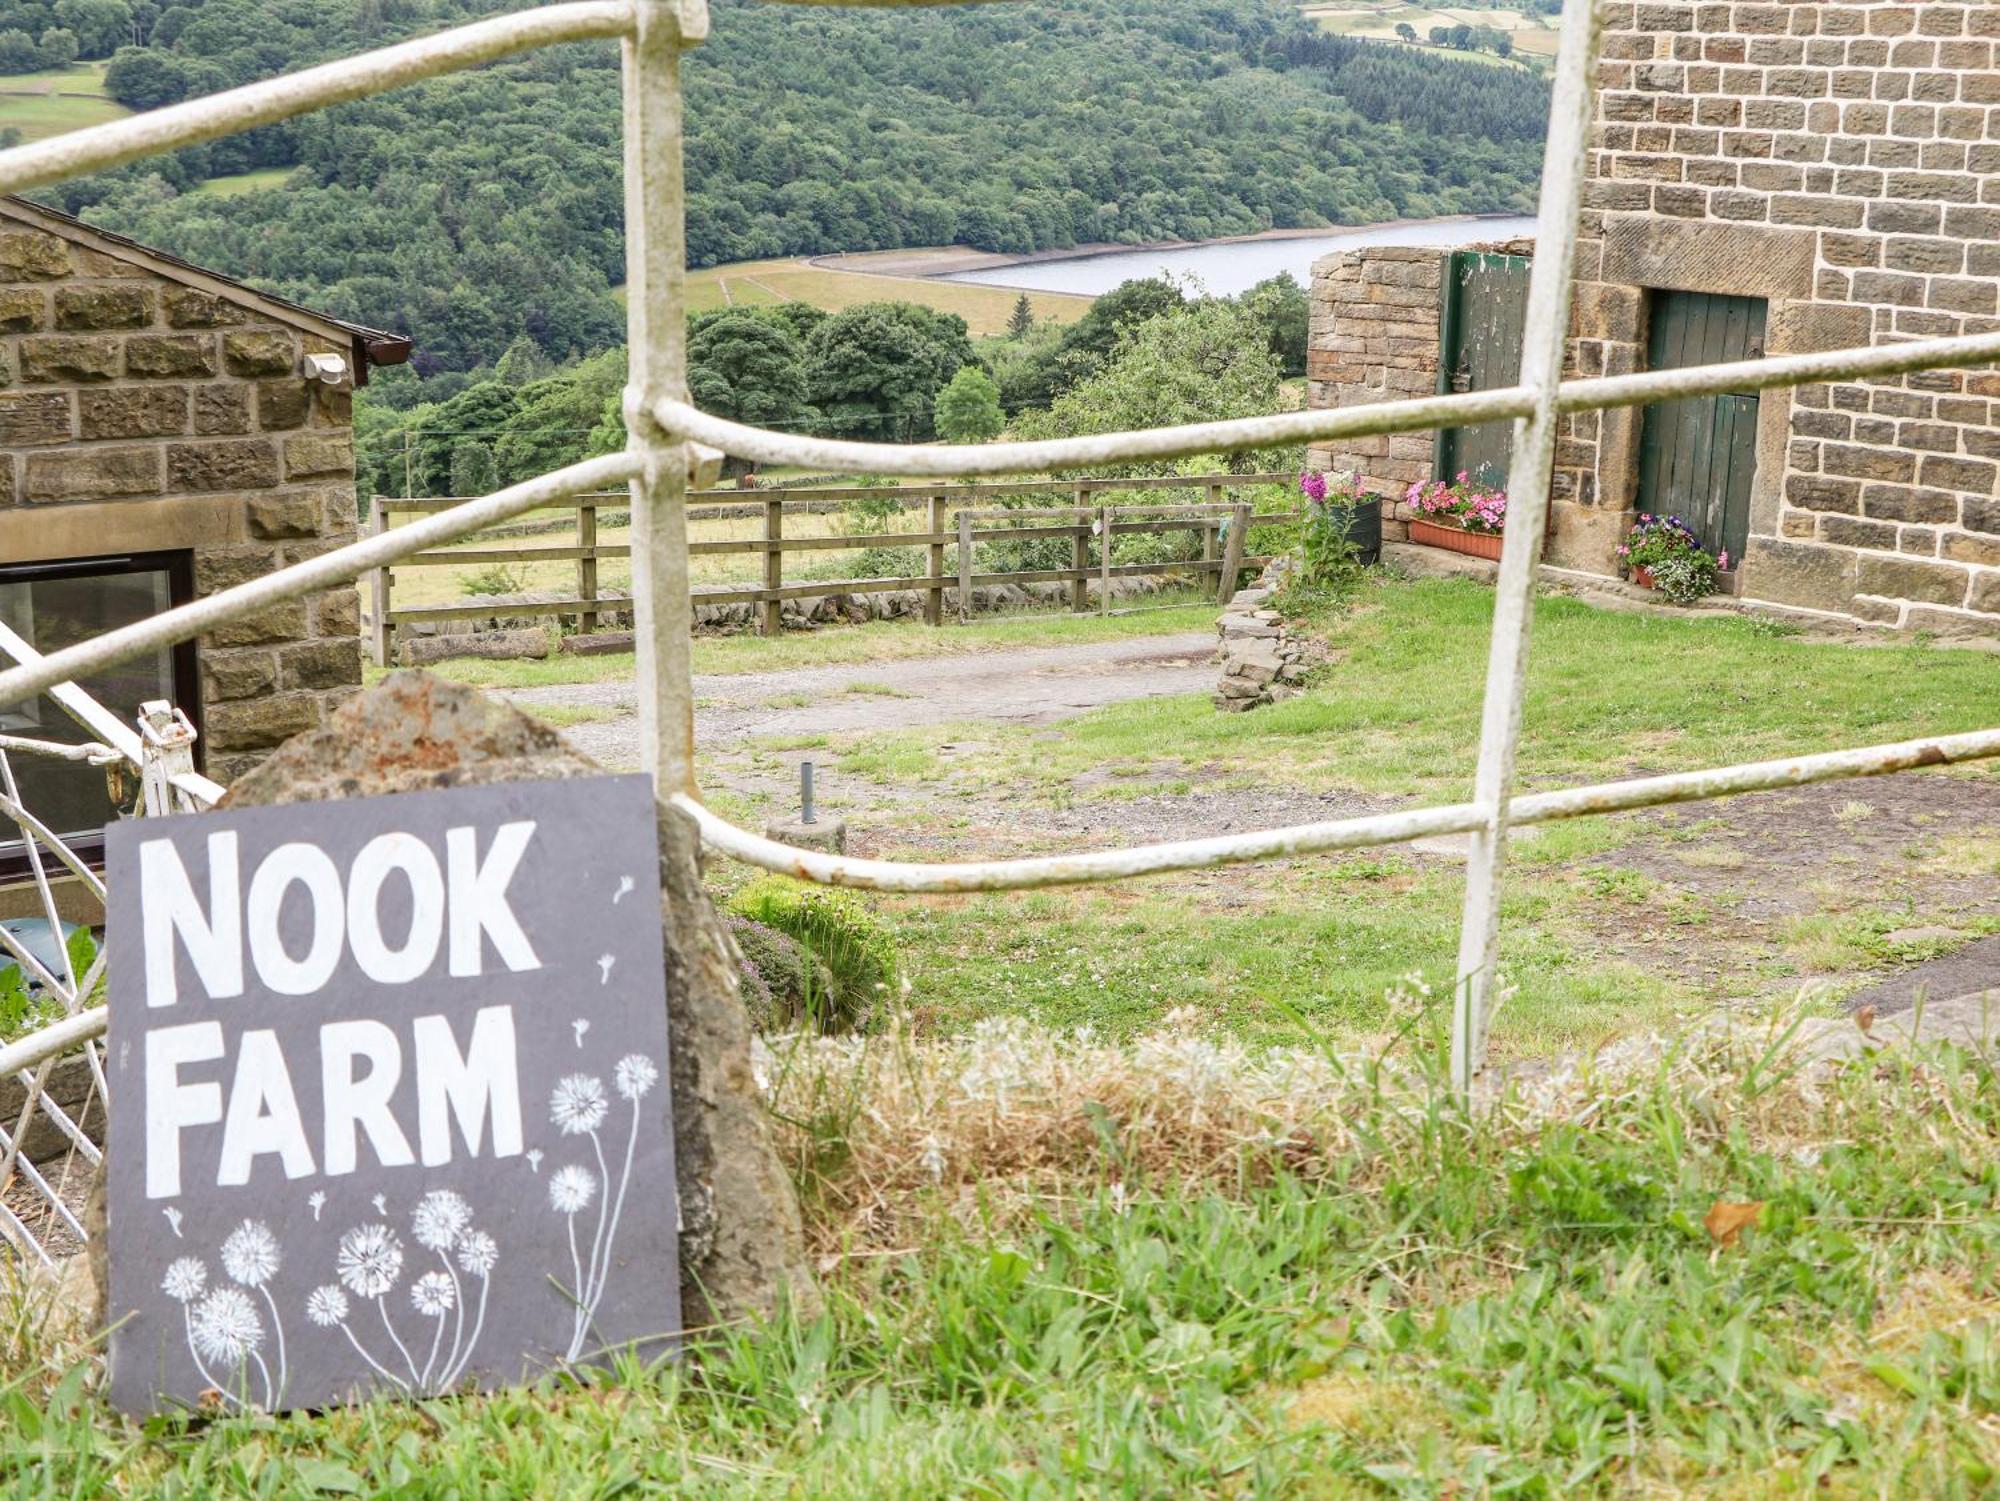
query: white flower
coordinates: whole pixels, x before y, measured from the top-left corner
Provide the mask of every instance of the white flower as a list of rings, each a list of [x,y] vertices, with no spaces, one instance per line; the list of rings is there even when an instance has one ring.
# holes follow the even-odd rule
[[[349,1313],[349,1304],[346,1296],[337,1285],[327,1284],[317,1288],[309,1295],[306,1306],[307,1314],[312,1323],[321,1327],[332,1327],[345,1321]]]
[[[358,1297],[379,1298],[395,1285],[402,1269],[403,1251],[400,1241],[387,1225],[371,1224],[354,1228],[342,1236],[337,1249],[336,1264],[341,1281]]]
[[[584,1134],[596,1130],[605,1119],[608,1103],[601,1080],[595,1076],[579,1073],[566,1076],[559,1080],[552,1094],[550,1108],[551,1118],[564,1134]]]
[[[659,1078],[658,1070],[652,1060],[644,1055],[634,1053],[627,1055],[618,1062],[614,1070],[614,1083],[619,1094],[629,1101],[636,1101],[650,1091]]]
[[[411,1303],[423,1316],[440,1317],[451,1309],[455,1300],[454,1284],[448,1275],[441,1271],[430,1271],[417,1278],[410,1289]]]
[[[169,1264],[161,1284],[162,1289],[168,1296],[185,1305],[200,1296],[205,1289],[207,1274],[205,1264],[197,1258],[181,1257]]]
[[[268,1226],[261,1222],[245,1220],[223,1242],[220,1255],[225,1269],[232,1280],[247,1287],[259,1287],[277,1273],[280,1259],[278,1243]]]
[[[263,1339],[263,1330],[255,1307],[245,1293],[234,1287],[222,1287],[211,1293],[194,1306],[191,1324],[193,1342],[204,1358],[233,1365],[258,1349]]]
[[[484,1231],[469,1231],[459,1242],[457,1261],[461,1270],[469,1274],[484,1277],[489,1275],[497,1260],[497,1246],[493,1238]]]
[[[413,1214],[413,1232],[417,1241],[426,1248],[434,1250],[448,1250],[468,1228],[472,1217],[471,1207],[461,1194],[449,1189],[436,1189],[425,1193]]]
[[[587,1207],[593,1199],[597,1185],[595,1176],[586,1168],[576,1165],[568,1165],[554,1172],[549,1182],[549,1196],[552,1207],[559,1213],[573,1214]]]

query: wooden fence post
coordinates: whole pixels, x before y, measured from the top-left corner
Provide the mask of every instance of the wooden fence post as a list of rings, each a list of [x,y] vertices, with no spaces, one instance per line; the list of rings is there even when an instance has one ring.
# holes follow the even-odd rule
[[[1099,507],[1100,554],[1099,615],[1108,615],[1111,609],[1112,527],[1115,512],[1113,507],[1107,504]]]
[[[972,581],[973,564],[972,541],[972,513],[962,510],[958,514],[958,616],[961,624],[969,624],[972,612]]]
[[[769,592],[783,587],[783,500],[769,497],[765,502],[764,554],[764,588],[767,594],[761,601],[761,635],[775,639],[782,631],[782,601]]]
[[[1202,557],[1203,567],[1200,577],[1205,582],[1213,575],[1219,576],[1220,550],[1220,517],[1214,514],[1222,505],[1222,486],[1210,483],[1206,488],[1207,504],[1212,513],[1204,519],[1202,530]]]
[[[386,566],[373,569],[371,576],[371,650],[374,662],[379,667],[391,666],[392,630],[388,617],[391,594],[390,570]],[[370,534],[380,536],[388,530],[388,522],[382,496],[376,495],[371,499],[370,518]]]
[[[926,624],[940,626],[943,618],[945,545],[942,539],[946,518],[947,497],[941,493],[929,497],[928,530],[932,538],[928,552],[928,571],[929,585],[926,596],[925,613]]]
[[[1235,595],[1245,549],[1251,508],[1248,504],[1238,504],[1231,515],[1224,553],[1222,571],[1218,584],[1216,597],[1218,604],[1226,607]]]
[[[1076,524],[1073,540],[1072,568],[1079,576],[1072,580],[1071,603],[1073,612],[1084,613],[1088,608],[1088,580],[1081,575],[1087,572],[1090,562],[1090,520],[1084,513],[1089,503],[1089,485],[1079,482],[1075,488]]]
[[[597,509],[593,498],[585,496],[577,514],[577,533],[580,555],[577,561],[577,580],[578,594],[585,607],[579,614],[579,631],[587,636],[598,629],[599,619],[595,606],[598,598],[599,572],[596,555],[597,537]]]

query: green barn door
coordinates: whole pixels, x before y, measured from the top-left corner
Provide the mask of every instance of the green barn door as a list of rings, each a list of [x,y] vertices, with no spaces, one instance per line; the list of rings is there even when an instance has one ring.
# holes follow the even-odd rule
[[[1756,393],[1703,397],[1662,403],[1645,409],[1642,427],[1637,505],[1643,513],[1679,515],[1709,552],[1728,551],[1732,562],[1741,557],[1747,541],[1759,405]],[[1653,295],[1648,366],[1656,370],[1698,366],[1762,357],[1768,308],[1762,299],[1663,290]]]
[[[1503,388],[1518,384],[1530,267],[1529,258],[1484,252],[1454,251],[1447,258],[1441,298],[1439,392],[1444,393]],[[1448,480],[1463,471],[1480,482],[1504,487],[1509,467],[1512,422],[1500,421],[1476,426],[1441,429],[1437,441],[1437,470]]]

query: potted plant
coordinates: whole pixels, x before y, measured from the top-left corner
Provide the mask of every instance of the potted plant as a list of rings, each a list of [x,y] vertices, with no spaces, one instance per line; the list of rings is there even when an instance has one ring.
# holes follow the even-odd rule
[[[1299,488],[1305,501],[1302,538],[1305,567],[1309,575],[1316,571],[1316,563],[1335,552],[1365,566],[1379,562],[1381,543],[1381,497],[1362,492],[1353,473],[1304,470],[1299,477]]]
[[[1621,565],[1636,586],[1655,591],[1675,604],[1689,604],[1717,590],[1722,561],[1703,550],[1693,532],[1678,516],[1658,516],[1642,513],[1617,551]]]
[[[1413,513],[1409,522],[1411,542],[1493,560],[1500,559],[1508,498],[1503,490],[1473,482],[1463,471],[1450,483],[1437,479],[1411,484],[1404,498]]]

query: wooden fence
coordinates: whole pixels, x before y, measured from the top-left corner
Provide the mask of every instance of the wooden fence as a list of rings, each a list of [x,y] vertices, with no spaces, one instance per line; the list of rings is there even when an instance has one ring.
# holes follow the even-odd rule
[[[1232,594],[1243,569],[1269,561],[1244,552],[1250,526],[1296,521],[1296,512],[1258,513],[1250,503],[1225,498],[1234,489],[1292,485],[1291,474],[1210,475],[1066,481],[994,482],[887,487],[780,487],[690,492],[689,523],[762,518],[761,536],[690,541],[691,556],[762,555],[761,583],[694,589],[695,604],[753,603],[762,633],[778,632],[785,600],[902,590],[923,591],[926,623],[944,623],[946,589],[956,589],[958,619],[966,619],[975,587],[1068,581],[1071,610],[1087,612],[1090,580],[1098,581],[1098,609],[1109,612],[1113,578],[1181,574],[1212,582],[1216,595]],[[596,631],[601,614],[629,609],[630,598],[600,589],[599,563],[630,557],[630,547],[598,542],[599,512],[623,511],[630,503],[624,491],[578,496],[543,509],[576,512],[575,542],[555,544],[495,537],[491,546],[422,552],[372,574],[366,618],[371,654],[379,666],[392,661],[397,627],[423,622],[542,616],[575,619],[583,632]],[[404,568],[499,566],[571,561],[575,568],[575,594],[555,599],[469,601],[459,604],[398,607],[393,599],[397,576]],[[927,571],[909,576],[785,581],[786,555],[904,547],[926,549]],[[844,511],[863,501],[884,512],[921,513],[923,529],[811,536],[787,535],[786,516]],[[1006,572],[976,571],[976,543],[1069,539],[1070,566]],[[1108,540],[1126,535],[1199,532],[1200,558],[1150,563],[1115,563]],[[376,498],[371,505],[371,533],[389,529],[397,516],[433,513],[459,503],[458,498]],[[1111,505],[1099,496],[1162,490],[1201,490],[1205,500],[1181,505]],[[1064,495],[1074,504],[976,510],[969,501]]]

